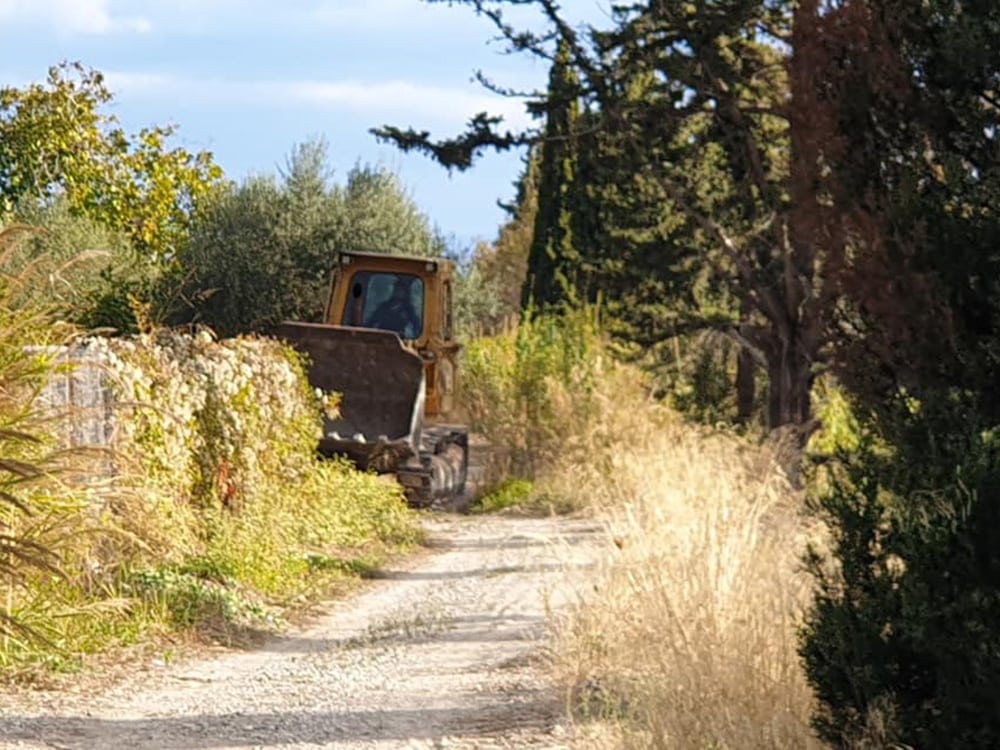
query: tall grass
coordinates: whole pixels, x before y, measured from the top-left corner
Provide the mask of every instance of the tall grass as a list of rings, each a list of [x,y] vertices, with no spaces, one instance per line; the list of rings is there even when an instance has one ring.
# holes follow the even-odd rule
[[[819,747],[809,727],[812,698],[797,655],[797,629],[811,586],[798,565],[811,529],[800,513],[801,498],[790,486],[774,452],[738,436],[691,425],[650,398],[642,374],[609,358],[591,317],[541,320],[470,347],[497,372],[514,373],[518,389],[485,377],[491,370],[481,366],[466,387],[481,386],[478,418],[492,440],[512,440],[523,450],[541,449],[539,457],[520,464],[533,470],[528,504],[589,511],[606,522],[608,530],[603,560],[582,603],[555,625],[554,662],[573,714],[599,733],[608,747],[733,750]]]
[[[559,631],[557,662],[574,711],[583,717],[612,721],[622,747],[731,749],[818,747],[808,727],[812,700],[796,651],[798,620],[808,599],[809,583],[797,569],[807,530],[799,514],[798,501],[769,454],[727,435],[704,431],[648,413],[632,414],[630,436],[611,449],[604,467],[565,469],[548,481],[575,487],[590,496],[608,522],[610,542],[594,591]]]
[[[526,316],[522,321],[499,334],[469,341],[463,359],[462,398],[472,429],[485,437],[494,450],[489,473],[495,481],[504,478],[535,479],[548,466],[556,462],[578,435],[586,432],[591,421],[589,401],[605,362],[596,311],[580,310],[561,316]]]
[[[21,265],[16,273],[4,272],[32,230],[26,227],[15,226],[0,230],[0,587],[0,652],[25,639],[38,639],[42,634],[21,611],[35,580],[61,580],[61,560],[64,552],[72,547],[88,525],[79,512],[86,499],[82,489],[71,482],[74,460],[80,457],[61,449],[56,431],[60,425],[39,404],[39,392],[55,366],[51,345],[64,342],[73,329],[57,322],[54,308],[33,302],[28,290],[36,281],[34,264]]]

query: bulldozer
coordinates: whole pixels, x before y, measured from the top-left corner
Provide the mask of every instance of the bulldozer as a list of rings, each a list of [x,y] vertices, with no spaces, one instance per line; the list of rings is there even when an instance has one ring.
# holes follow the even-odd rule
[[[276,335],[307,356],[310,386],[343,396],[337,418],[326,418],[318,449],[324,456],[345,456],[362,470],[371,469],[382,474],[394,474],[411,505],[421,508],[463,498],[469,466],[469,428],[449,422],[456,414],[460,347],[455,337],[453,307],[455,268],[450,260],[342,250],[337,255],[322,323],[284,322],[277,327]]]

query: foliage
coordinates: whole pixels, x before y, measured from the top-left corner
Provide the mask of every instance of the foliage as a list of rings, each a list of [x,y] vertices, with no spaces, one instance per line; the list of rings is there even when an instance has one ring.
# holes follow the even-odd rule
[[[861,438],[834,458],[819,487],[816,507],[833,529],[834,546],[815,552],[808,562],[821,587],[803,635],[802,652],[819,699],[816,724],[826,742],[845,748],[881,743],[925,747],[992,747],[998,743],[996,637],[987,623],[997,616],[997,462],[994,433],[1000,417],[995,372],[1000,302],[996,285],[1000,226],[994,209],[998,188],[997,111],[993,102],[1000,17],[995,6],[887,2],[845,2],[829,14],[807,5],[813,30],[814,81],[823,81],[812,116],[823,135],[829,167],[823,184],[829,207],[820,231],[849,248],[840,276],[844,294],[838,309],[832,361],[838,378],[849,392]]]
[[[527,265],[528,273],[524,291],[524,303],[542,309],[576,300],[579,283],[577,277],[581,270],[579,251],[590,244],[581,230],[589,214],[582,200],[586,177],[581,172],[582,160],[580,130],[579,82],[571,64],[571,55],[564,40],[559,46],[551,68],[546,106],[546,125],[538,156],[538,201],[534,227]]]
[[[547,315],[537,316],[525,315],[517,326],[503,333],[469,342],[463,356],[462,402],[467,411],[472,429],[481,432],[489,442],[503,452],[494,468],[502,476],[531,479],[562,452],[569,449],[571,436],[591,418],[589,401],[604,365],[596,310],[586,309],[563,316]]]
[[[531,498],[534,487],[533,482],[523,479],[507,479],[499,484],[499,486],[476,498],[471,507],[472,512],[491,513],[522,505]]]
[[[513,51],[525,52],[552,63],[549,89],[530,98],[528,111],[546,117],[545,126],[520,135],[539,148],[542,189],[529,277],[542,286],[533,292],[542,304],[562,297],[552,290],[566,285],[569,298],[604,299],[610,325],[626,340],[648,348],[676,336],[707,329],[723,330],[746,351],[738,364],[739,417],[746,419],[753,409],[753,357],[765,363],[769,385],[768,426],[809,422],[809,391],[821,350],[829,293],[822,255],[805,216],[816,201],[802,186],[816,177],[817,165],[791,159],[794,105],[787,67],[801,64],[788,45],[794,5],[786,2],[742,2],[711,5],[684,3],[624,4],[613,7],[610,30],[571,25],[555,3],[469,0],[465,3],[492,21]],[[383,128],[379,134],[407,150],[421,150],[449,166],[468,167],[477,149],[453,149],[454,142],[431,143],[428,135]],[[534,6],[542,16],[543,30],[516,28],[503,14],[506,6]],[[478,128],[464,134],[484,147],[508,148],[512,140]]]
[[[73,495],[60,486],[49,487],[48,502],[66,527],[91,531],[63,537],[55,559],[67,575],[56,584],[48,571],[38,576],[19,566],[25,582],[10,598],[8,612],[48,640],[44,643],[21,637],[9,638],[0,649],[0,664],[10,669],[41,663],[61,670],[75,667],[80,654],[146,638],[152,630],[193,628],[214,638],[233,639],[245,628],[272,628],[283,607],[295,605],[379,561],[390,551],[416,542],[419,534],[399,488],[337,462],[318,463],[314,453],[322,409],[331,405],[308,388],[298,356],[275,341],[256,338],[214,341],[205,332],[196,337],[159,331],[129,338],[87,340],[76,345],[99,362],[114,396],[116,438],[112,454],[98,453],[76,469],[102,491]],[[44,529],[45,516],[27,529]]]
[[[183,240],[196,207],[217,185],[222,173],[208,152],[191,153],[168,143],[175,130],[172,126],[152,126],[130,137],[120,127],[115,117],[102,112],[113,100],[101,73],[73,63],[50,67],[46,83],[33,83],[23,88],[7,87],[0,89],[0,207],[7,211],[30,210],[62,196],[70,209],[128,237],[140,255],[160,261],[171,258]]]
[[[335,238],[335,244],[338,248],[432,257],[442,255],[445,249],[445,240],[419,209],[413,197],[406,192],[396,175],[384,168],[358,164],[348,173],[346,183],[333,189],[334,210],[339,219],[339,230]]]
[[[333,254],[331,231],[321,213],[319,224],[306,224],[287,209],[288,198],[272,179],[253,178],[215,197],[193,228],[190,241],[178,259],[186,278],[170,280],[170,284],[184,283],[183,299],[189,307],[176,312],[180,320],[190,319],[210,326],[221,336],[233,335],[242,331],[259,330],[284,318],[314,320],[321,313],[324,278],[322,257]]]
[[[832,528],[833,541],[808,561],[821,586],[801,647],[820,702],[815,720],[824,740],[837,746],[997,746],[997,713],[995,641],[986,623],[996,616],[996,475],[993,436],[1000,419],[996,386],[998,294],[998,58],[1000,18],[996,4],[885,0],[632,3],[614,6],[608,30],[575,27],[547,0],[466,0],[495,26],[513,51],[525,51],[553,64],[552,85],[528,103],[533,112],[547,115],[546,127],[522,134],[549,157],[540,204],[545,228],[558,238],[534,257],[529,273],[563,260],[598,275],[610,319],[633,344],[650,347],[706,327],[720,329],[763,364],[768,380],[767,426],[796,425],[803,440],[813,426],[811,392],[816,376],[828,363],[849,396],[820,405],[829,419],[839,419],[818,444],[834,450],[815,486],[817,509]],[[463,138],[435,144],[425,134],[386,130],[382,135],[460,168],[468,167],[479,146],[505,148],[518,141],[494,132],[485,116]],[[581,211],[567,200],[584,164],[592,176],[584,202],[602,230],[593,246],[566,231]],[[544,28],[531,31],[511,25],[504,11],[527,6],[539,10]],[[574,134],[589,140],[586,161],[568,154]],[[561,75],[567,51],[575,76]],[[753,383],[742,366],[739,384]]]
[[[256,177],[222,191],[207,205],[192,230],[190,241],[180,255],[178,272],[165,283],[164,296],[181,287],[183,307],[173,313],[176,320],[204,323],[223,336],[263,330],[283,320],[321,321],[336,249],[364,249],[420,255],[439,255],[444,244],[391,173],[369,167],[356,167],[348,176],[346,185],[330,186],[325,143],[314,140],[296,147],[279,182],[271,177]]]
[[[666,392],[667,400],[673,408],[693,421],[713,425],[724,425],[734,422],[732,374],[734,362],[732,343],[723,337],[706,332],[696,337],[686,337],[682,344],[680,340],[676,340],[676,354],[670,358],[669,362],[653,370],[660,376],[657,381]]]
[[[826,554],[814,550],[808,566],[820,585],[806,627],[801,650],[820,703],[815,722],[823,738],[834,746],[851,748],[876,740],[915,747],[957,746],[984,748],[995,746],[1000,727],[996,720],[998,648],[993,622],[1000,613],[1000,600],[996,588],[997,509],[996,490],[1000,469],[994,435],[990,432],[961,439],[952,433],[949,447],[918,456],[896,450],[889,461],[869,446],[841,462],[830,486],[815,502],[822,518],[834,529],[833,546]],[[938,467],[943,453],[955,462],[951,482],[929,481],[916,460]],[[964,448],[958,461],[950,450]],[[900,493],[901,483],[912,488]]]
[[[240,506],[259,494],[268,477],[282,475],[295,482],[312,468],[311,453],[318,438],[317,407],[302,391],[303,378],[299,363],[276,342],[265,339],[237,339],[215,342],[206,332],[193,337],[161,331],[123,339],[93,339],[86,346],[102,360],[117,399],[128,406],[121,407],[119,433],[123,454],[139,462],[142,474],[168,496],[204,507]]]
[[[484,335],[498,332],[505,325],[517,319],[521,310],[523,292],[527,275],[527,261],[534,232],[538,208],[538,158],[529,158],[517,183],[517,197],[513,205],[506,206],[511,218],[500,228],[496,241],[489,244],[479,243],[467,263],[459,265],[461,279],[456,296],[456,320],[461,333],[471,335]]]
[[[131,574],[123,588],[131,594],[148,602],[153,609],[161,609],[164,618],[173,628],[184,629],[214,621],[223,627],[228,623],[242,623],[253,624],[266,621],[267,613],[258,603],[247,601],[230,581],[212,581],[193,573],[168,567],[159,569],[141,570]]]
[[[502,118],[482,112],[475,115],[467,122],[468,132],[457,137],[435,143],[429,140],[430,133],[409,128],[404,130],[393,126],[385,125],[370,131],[379,138],[393,142],[405,150],[416,150],[426,153],[450,168],[466,169],[470,167],[478,156],[488,149],[503,151],[528,144],[530,140],[522,135],[509,132],[501,133],[496,130],[502,123]]]
[[[73,212],[64,197],[57,197],[47,204],[23,207],[13,219],[32,227],[30,234],[22,240],[6,264],[8,272],[28,275],[32,278],[31,288],[22,299],[12,300],[14,305],[22,305],[29,301],[57,308],[61,315],[91,327],[119,324],[132,325],[131,310],[125,320],[112,318],[102,313],[112,299],[123,298],[123,288],[140,287],[144,275],[156,273],[152,264],[137,260],[127,237],[94,220]]]

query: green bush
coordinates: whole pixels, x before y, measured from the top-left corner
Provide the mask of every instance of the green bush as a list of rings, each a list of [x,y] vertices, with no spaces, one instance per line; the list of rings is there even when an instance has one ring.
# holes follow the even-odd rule
[[[702,335],[685,342],[687,356],[667,367],[656,368],[665,384],[670,405],[688,419],[710,425],[730,423],[734,421],[736,412],[733,383],[735,372],[735,346],[710,335]]]
[[[801,652],[820,704],[814,721],[823,739],[835,747],[992,748],[1000,745],[1000,636],[995,625],[1000,619],[1000,571],[995,550],[1000,549],[1000,440],[995,429],[978,429],[975,412],[962,406],[960,396],[936,402],[901,399],[893,443],[865,439],[853,453],[843,453],[827,474],[814,507],[833,532],[828,548],[813,551],[807,563],[819,589],[802,635]]]
[[[498,452],[502,474],[531,479],[545,465],[552,462],[566,446],[567,438],[584,430],[591,408],[590,402],[604,355],[595,310],[589,309],[557,315],[534,316],[527,314],[518,326],[505,333],[472,341],[466,346],[463,362],[463,399],[473,428],[483,434]]]
[[[499,484],[496,488],[476,499],[472,506],[473,512],[490,513],[521,505],[532,496],[534,485],[531,481],[523,479],[507,479]]]
[[[259,603],[247,600],[231,579],[225,580],[215,580],[183,570],[168,568],[135,571],[128,578],[122,589],[146,601],[155,608],[160,608],[162,615],[170,625],[179,629],[188,628],[214,621],[222,627],[230,623],[244,623],[251,625],[260,622],[267,622],[268,614]]]

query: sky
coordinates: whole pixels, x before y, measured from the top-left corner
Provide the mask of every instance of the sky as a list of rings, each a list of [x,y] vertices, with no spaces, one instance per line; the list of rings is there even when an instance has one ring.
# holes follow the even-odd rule
[[[488,154],[471,171],[451,174],[425,156],[405,155],[391,145],[378,143],[368,129],[384,124],[415,127],[441,137],[458,134],[470,117],[483,110],[502,115],[513,129],[532,124],[521,101],[493,95],[472,78],[478,69],[505,87],[527,91],[544,87],[548,71],[544,63],[522,55],[505,55],[492,25],[469,8],[409,0],[31,0],[0,0],[0,85],[18,86],[44,79],[50,66],[61,61],[77,61],[104,73],[115,98],[110,108],[129,133],[148,125],[171,123],[179,127],[175,142],[191,150],[210,150],[229,178],[238,181],[252,174],[273,174],[282,167],[296,143],[319,137],[327,141],[334,182],[341,182],[357,163],[379,165],[393,170],[421,209],[458,250],[495,237],[505,215],[496,202],[512,200],[523,153]],[[567,17],[597,22],[606,14],[607,0],[563,0]],[[531,25],[538,22],[537,12],[521,9],[510,20]]]

